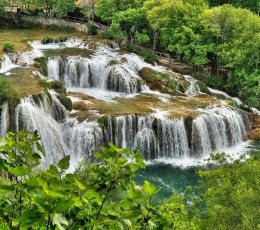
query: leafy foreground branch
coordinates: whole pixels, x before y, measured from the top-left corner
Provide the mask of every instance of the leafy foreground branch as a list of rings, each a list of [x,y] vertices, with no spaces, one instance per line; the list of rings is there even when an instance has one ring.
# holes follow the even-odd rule
[[[102,148],[100,153],[94,153],[99,163],[95,164],[86,161],[81,163],[77,170],[73,173],[64,173],[69,168],[70,155],[63,158],[56,166],[52,165],[46,170],[37,169],[40,163],[41,155],[45,156],[37,132],[31,133],[25,132],[8,133],[5,140],[1,140],[0,151],[0,229],[111,229],[255,229],[259,228],[259,201],[257,194],[259,194],[259,176],[260,169],[259,160],[254,159],[229,165],[220,158],[215,159],[222,163],[218,167],[205,172],[201,171],[202,184],[200,187],[203,191],[201,196],[191,197],[185,197],[189,202],[185,202],[182,196],[177,194],[157,205],[152,204],[153,197],[159,190],[146,180],[142,186],[136,185],[133,179],[137,170],[145,167],[139,151],[131,153],[126,149],[120,149],[111,144],[109,148]],[[245,203],[245,199],[250,201]]]

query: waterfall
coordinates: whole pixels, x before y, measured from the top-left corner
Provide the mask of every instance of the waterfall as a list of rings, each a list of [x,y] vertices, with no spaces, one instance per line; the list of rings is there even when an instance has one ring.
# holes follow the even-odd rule
[[[5,73],[13,68],[17,67],[12,61],[8,55],[4,55],[1,60],[1,57],[0,60],[0,74],[3,73]]]
[[[112,117],[108,116],[106,129],[108,130],[108,140],[111,141],[120,147],[127,147],[131,150],[136,150],[141,149],[144,157],[148,160],[162,158],[172,158],[185,157],[189,156],[189,152],[188,141],[183,119],[158,119],[151,115],[146,116],[128,115],[124,116],[120,116]]]
[[[192,139],[193,143],[192,146],[192,150],[193,154],[198,154],[202,156],[214,151],[221,151],[228,147],[234,146],[241,142],[246,132],[245,126],[241,115],[236,111],[232,109],[225,107],[214,107],[207,110],[201,110],[206,113],[197,118],[193,121],[192,132]]]
[[[9,127],[9,108],[8,103],[4,103],[0,108],[0,125],[1,123],[0,128],[0,138],[5,138],[5,136],[9,128],[8,125]]]
[[[46,168],[49,164],[53,163],[57,163],[62,157],[69,153],[69,152],[63,138],[63,131],[60,123],[55,120],[55,117],[61,119],[62,117],[60,113],[61,110],[64,109],[62,105],[59,104],[58,105],[54,95],[52,95],[52,103],[50,102],[48,97],[44,94],[43,98],[40,103],[36,103],[33,99],[33,97],[29,97],[22,100],[20,104],[15,108],[16,131],[26,130],[33,131],[37,130],[41,138],[41,142],[46,155],[42,163],[42,167]],[[60,107],[60,109],[56,108]]]
[[[122,54],[115,49],[100,45],[91,57],[71,56],[63,57],[57,56],[48,58],[48,78],[64,82],[68,89],[84,93],[95,98],[91,103],[95,103],[95,99],[110,101],[107,103],[121,103],[112,99],[120,97],[125,99],[134,98],[136,92],[142,97],[136,97],[137,101],[144,98],[144,103],[151,103],[151,109],[159,113],[142,114],[139,103],[136,111],[131,114],[126,114],[120,111],[111,115],[102,115],[103,112],[96,111],[95,118],[103,116],[102,122],[86,120],[80,123],[66,111],[55,92],[50,91],[48,95],[43,93],[22,99],[15,109],[14,117],[9,117],[8,104],[2,104],[0,112],[0,137],[4,137],[9,128],[10,118],[16,131],[25,130],[33,131],[37,130],[42,139],[41,142],[46,153],[46,157],[40,166],[45,168],[50,164],[56,164],[64,155],[71,154],[72,165],[84,159],[92,159],[93,152],[99,151],[100,147],[106,144],[110,141],[120,148],[127,148],[131,151],[141,149],[143,155],[146,160],[163,159],[198,159],[206,157],[213,151],[221,151],[241,143],[246,132],[251,126],[247,114],[238,110],[226,106],[222,103],[202,109],[196,109],[198,105],[188,111],[190,115],[196,114],[189,127],[185,120],[186,110],[179,117],[175,117],[164,106],[171,106],[180,101],[188,100],[200,93],[200,89],[193,78],[187,75],[183,76],[174,73],[176,78],[172,77],[178,84],[178,79],[188,87],[185,93],[188,97],[177,97],[167,96],[167,101],[160,92],[151,91],[141,92],[144,88],[149,89],[138,74],[144,66],[162,73],[166,71],[165,67],[150,65],[141,58],[134,54]],[[6,71],[12,64],[9,57],[5,55],[0,71]],[[88,48],[80,41],[74,40],[62,45]],[[106,93],[110,95],[109,100],[105,97]],[[154,98],[150,95],[155,95],[155,100],[150,102]],[[149,94],[146,99],[145,93]],[[42,47],[44,45],[34,44]]]
[[[79,123],[74,119],[69,119],[71,120],[67,120],[63,126],[64,134],[65,138],[65,142],[71,155],[71,158],[72,164],[76,165],[79,162],[85,159],[91,159],[92,154],[95,152],[99,151],[101,146],[104,145],[103,138],[102,130],[101,129],[96,122],[89,122],[85,121],[81,123]]]

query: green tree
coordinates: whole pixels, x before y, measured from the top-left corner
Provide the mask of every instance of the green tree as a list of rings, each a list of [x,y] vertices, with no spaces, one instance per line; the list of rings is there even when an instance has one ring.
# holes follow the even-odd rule
[[[206,169],[199,172],[201,179],[201,185],[202,193],[200,198],[203,203],[199,202],[202,216],[201,223],[201,229],[219,229],[223,230],[228,229],[246,229],[244,230],[253,229],[259,229],[260,223],[259,200],[259,195],[260,190],[259,181],[260,165],[259,156],[255,155],[249,159],[235,160],[232,164],[224,153],[213,156]]]
[[[5,12],[5,8],[8,3],[8,0],[0,0],[0,16],[2,16]]]
[[[256,0],[249,0],[245,1],[237,0],[209,0],[209,2],[211,6],[215,6],[227,4],[230,4],[236,7],[244,8],[249,9],[254,12],[258,14],[260,13],[260,2]]]

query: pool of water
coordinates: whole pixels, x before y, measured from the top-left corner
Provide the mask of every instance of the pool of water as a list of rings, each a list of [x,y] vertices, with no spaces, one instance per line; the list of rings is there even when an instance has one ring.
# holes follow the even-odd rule
[[[157,202],[167,197],[171,196],[173,189],[179,193],[184,193],[187,186],[195,186],[198,184],[199,176],[195,173],[200,169],[197,167],[186,167],[186,168],[174,166],[170,164],[156,163],[146,165],[146,169],[137,171],[135,180],[138,185],[142,185],[146,179],[160,189],[160,190],[155,197],[155,201]],[[247,146],[246,153],[253,154],[260,151],[260,141],[255,141]]]
[[[170,196],[171,196],[173,189],[180,193],[184,192],[187,186],[193,186],[197,185],[199,177],[196,173],[197,168],[193,167],[187,168],[182,168],[170,165],[164,164],[153,164],[147,166],[146,169],[138,171],[135,180],[137,184],[142,185],[145,180],[148,180],[158,188],[160,188],[160,190],[155,198],[157,200],[161,200]]]

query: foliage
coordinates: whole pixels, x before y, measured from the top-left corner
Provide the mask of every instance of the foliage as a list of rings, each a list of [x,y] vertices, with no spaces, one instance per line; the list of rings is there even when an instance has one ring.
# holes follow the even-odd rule
[[[122,41],[125,37],[125,32],[124,32],[120,29],[120,25],[116,23],[113,23],[108,30],[104,33],[104,37],[113,39],[115,40],[119,43],[123,42]]]
[[[140,54],[145,60],[146,61],[150,63],[154,63],[156,59],[156,56],[152,51],[145,49],[144,50],[140,52]]]
[[[0,16],[2,16],[5,12],[5,7],[8,3],[8,0],[1,0],[0,3]]]
[[[215,6],[226,4],[230,4],[236,7],[244,8],[249,9],[257,14],[259,14],[260,12],[260,3],[259,1],[251,0],[244,1],[236,0],[209,0],[210,5]]]
[[[51,30],[58,31],[62,31],[71,32],[76,30],[72,27],[67,25],[65,26],[58,25],[54,24],[49,24],[51,25],[46,25],[46,29],[47,28]]]
[[[13,102],[17,102],[19,99],[17,92],[15,90],[9,82],[8,80],[1,78],[0,79],[0,103],[1,105],[4,101]]]
[[[229,158],[224,153],[213,155],[206,169],[200,171],[199,174],[201,178],[201,183],[200,188],[203,192],[199,198],[198,203],[202,209],[200,214],[202,218],[201,225],[201,229],[219,229],[223,230],[228,229],[258,229],[260,225],[259,200],[258,195],[260,191],[259,182],[260,165],[259,156],[255,155],[248,159],[243,159],[236,160],[231,163]]]
[[[59,161],[56,166],[50,165],[47,170],[35,169],[40,163],[41,157],[44,153],[39,143],[40,139],[37,133],[20,132],[16,134],[8,133],[0,146],[1,158],[0,171],[1,169],[0,223],[1,229],[69,229],[130,229],[161,229],[172,226],[190,225],[183,216],[186,215],[185,210],[179,210],[181,203],[171,208],[172,212],[162,215],[159,207],[151,205],[152,198],[159,190],[146,180],[141,188],[133,182],[134,173],[140,168],[145,167],[139,152],[130,153],[128,149],[118,149],[110,143],[110,148],[101,148],[102,152],[94,154],[98,161],[98,165],[88,162],[82,163],[75,173],[64,173],[70,166],[69,155]],[[161,210],[169,209],[169,205],[164,205]],[[173,215],[179,217],[174,220]]]
[[[90,35],[95,35],[97,32],[97,28],[93,23],[89,23],[87,24],[88,32]]]
[[[7,53],[10,52],[14,52],[15,48],[13,43],[9,42],[6,42],[3,47],[2,50]]]

